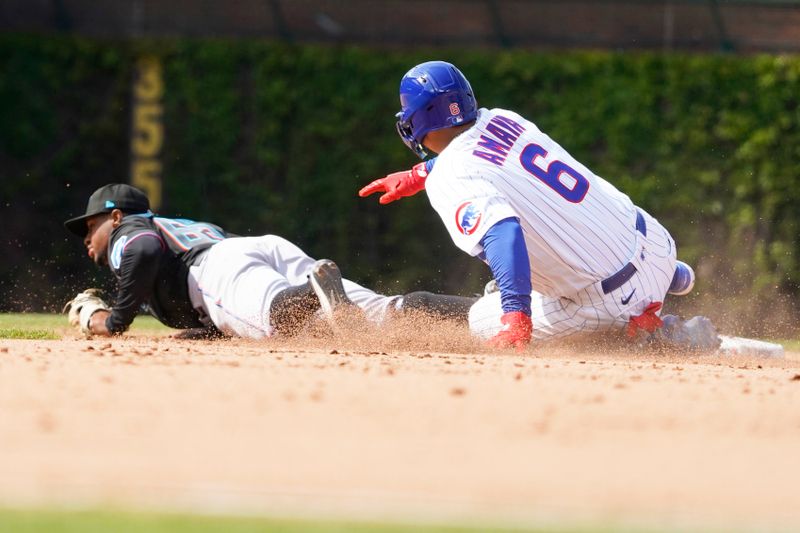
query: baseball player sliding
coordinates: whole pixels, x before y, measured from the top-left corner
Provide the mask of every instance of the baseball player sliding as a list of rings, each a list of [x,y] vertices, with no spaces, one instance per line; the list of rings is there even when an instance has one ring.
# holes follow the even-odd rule
[[[204,328],[230,335],[257,339],[276,334],[291,334],[319,312],[333,322],[336,308],[356,305],[370,321],[379,322],[393,312],[414,308],[444,318],[466,317],[473,298],[416,292],[401,296],[382,296],[342,277],[336,263],[326,259],[315,261],[294,244],[278,236],[235,237],[214,224],[156,216],[150,211],[149,200],[143,192],[126,184],[109,184],[96,190],[90,197],[85,214],[65,222],[66,228],[82,238],[90,258],[98,265],[108,265],[118,281],[118,292],[112,308],[91,289],[80,294],[68,304],[71,322],[88,335],[112,335],[125,332],[143,305],[164,325],[179,329]]]
[[[397,115],[397,130],[404,143],[423,160],[433,151],[438,157],[373,182],[359,191],[361,196],[383,191],[382,205],[425,189],[434,209],[439,213],[456,246],[488,263],[500,290],[482,297],[468,313],[471,329],[498,347],[523,346],[533,338],[539,340],[562,337],[579,332],[628,327],[632,336],[639,328],[652,332],[661,325],[660,310],[666,294],[686,295],[694,285],[693,269],[676,259],[676,244],[666,229],[619,190],[584,166],[531,122],[516,113],[501,109],[479,109],[469,82],[454,64],[432,60],[408,70],[400,84],[401,111]]]

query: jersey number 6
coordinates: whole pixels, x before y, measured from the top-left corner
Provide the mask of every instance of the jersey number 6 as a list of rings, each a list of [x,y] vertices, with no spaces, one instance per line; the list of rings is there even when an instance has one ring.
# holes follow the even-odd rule
[[[547,185],[566,200],[573,203],[580,203],[587,194],[589,187],[589,181],[581,174],[563,162],[558,160],[552,161],[546,169],[535,164],[538,157],[545,158],[548,153],[542,146],[535,144],[528,144],[522,151],[520,155],[520,162],[523,168]],[[569,185],[562,181],[562,176],[567,176]]]

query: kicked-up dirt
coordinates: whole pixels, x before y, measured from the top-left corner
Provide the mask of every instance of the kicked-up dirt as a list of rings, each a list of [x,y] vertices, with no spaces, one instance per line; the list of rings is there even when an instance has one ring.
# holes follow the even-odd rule
[[[0,506],[106,506],[218,512],[503,524],[600,524],[779,529],[800,528],[800,360],[790,352],[785,360],[735,359],[693,355],[639,353],[622,348],[533,348],[523,353],[490,353],[471,341],[406,343],[386,337],[375,343],[316,339],[258,343],[241,340],[190,341],[161,337],[134,336],[120,339],[0,340]]]

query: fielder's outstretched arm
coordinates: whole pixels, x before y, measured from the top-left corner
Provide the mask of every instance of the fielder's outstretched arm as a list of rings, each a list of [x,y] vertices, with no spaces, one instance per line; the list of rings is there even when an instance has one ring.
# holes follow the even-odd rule
[[[99,310],[92,314],[90,319],[89,328],[92,335],[105,336],[110,336],[114,334],[110,331],[109,331],[106,325],[107,319],[111,316],[111,312]]]

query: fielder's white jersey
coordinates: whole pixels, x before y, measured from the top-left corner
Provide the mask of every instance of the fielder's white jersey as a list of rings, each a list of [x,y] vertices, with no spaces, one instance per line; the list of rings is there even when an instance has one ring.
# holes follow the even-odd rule
[[[516,113],[506,110],[481,108],[474,126],[457,137],[440,154],[426,182],[426,188],[431,204],[441,217],[456,245],[471,255],[479,255],[482,251],[480,241],[491,226],[504,218],[517,217],[521,224],[531,264],[531,280],[534,291],[550,296],[569,295],[615,273],[632,258],[636,243],[636,209],[629,197],[584,166],[534,124]]]

